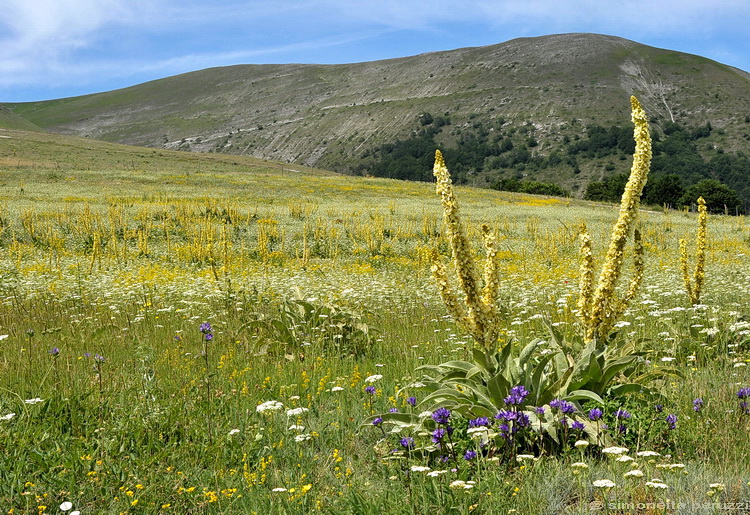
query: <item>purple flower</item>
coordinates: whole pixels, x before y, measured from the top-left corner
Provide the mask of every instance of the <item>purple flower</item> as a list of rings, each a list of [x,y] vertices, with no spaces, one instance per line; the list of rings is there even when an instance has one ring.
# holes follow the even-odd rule
[[[511,388],[510,393],[504,400],[506,405],[520,405],[529,394],[523,385],[519,385]]]
[[[212,328],[210,323],[208,322],[203,322],[200,326],[200,331],[204,334],[208,334],[212,332]]]
[[[398,408],[393,407],[395,408],[389,408],[389,413],[399,413]]]
[[[473,460],[477,455],[476,451],[472,450],[467,450],[464,455],[463,458],[464,460],[469,461]]]
[[[516,420],[518,428],[528,427],[530,424],[530,420],[528,416],[523,412],[519,412],[517,415],[517,420]]]
[[[676,428],[677,419],[677,415],[675,414],[670,414],[666,416],[666,421],[669,426],[669,430],[670,428],[672,430]]]
[[[567,428],[568,426],[568,420],[566,417],[562,417],[559,422],[561,426]]]
[[[704,402],[702,398],[697,398],[693,400],[693,410],[696,412],[700,412],[703,406]]]
[[[478,417],[480,418],[473,419],[469,421],[469,426],[470,428],[477,427],[489,427],[491,423],[487,417]]]
[[[407,399],[407,403],[413,407],[416,406],[417,402],[417,398],[412,396]]]
[[[661,413],[663,410],[663,405],[659,404],[656,404],[655,407],[654,406],[656,412]]]
[[[414,439],[411,437],[405,437],[400,440],[400,445],[406,449],[410,449],[414,447]]]
[[[498,420],[507,421],[512,421],[517,419],[517,414],[515,411],[505,410],[501,410],[496,414],[494,418]]]
[[[593,421],[597,421],[602,418],[603,413],[601,409],[597,408],[594,408],[589,411],[588,416],[589,420]]]
[[[374,395],[376,391],[376,388],[373,386],[371,385],[366,387],[365,386],[364,391],[367,393],[371,395]]]
[[[204,336],[204,340],[207,341],[211,341],[213,338],[213,334],[211,333],[205,333]]]
[[[54,357],[56,357],[58,356],[60,352],[59,348],[55,347],[53,347],[48,353]]]
[[[549,403],[550,407],[554,409],[558,409],[564,414],[569,414],[573,413],[577,410],[574,405],[568,401],[563,400],[559,399],[555,399]]]
[[[542,406],[538,407],[535,407],[534,410],[535,414],[536,414],[539,416],[544,415],[546,411],[544,407]]]
[[[94,357],[94,361],[98,363],[103,363],[105,362],[105,358],[99,354],[97,352]]]
[[[627,431],[627,427],[623,424],[621,424],[618,428],[619,433],[623,434]]]
[[[434,430],[432,434],[432,442],[436,444],[440,444],[446,433],[446,430],[443,428],[439,428],[435,430]]]
[[[750,414],[750,403],[747,402],[749,401],[742,401],[739,406],[742,413],[745,414]]]
[[[626,410],[624,409],[618,409],[615,414],[616,418],[620,420],[629,419],[630,419],[632,415]]]
[[[372,423],[374,426],[379,427],[383,422],[383,421],[382,417],[378,417],[374,419]]]
[[[738,398],[743,400],[749,397],[750,397],[750,387],[743,387],[745,388],[741,388],[737,393]]]
[[[439,424],[447,424],[451,415],[451,411],[444,407],[441,407],[433,412],[432,417],[435,422]]]
[[[575,420],[572,425],[572,429],[580,431],[584,430],[585,427],[583,423],[577,420]]]

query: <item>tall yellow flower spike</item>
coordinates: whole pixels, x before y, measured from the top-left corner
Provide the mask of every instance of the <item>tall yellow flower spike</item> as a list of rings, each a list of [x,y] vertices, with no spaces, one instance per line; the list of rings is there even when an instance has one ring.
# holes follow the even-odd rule
[[[703,197],[699,197],[697,201],[698,207],[698,227],[696,239],[696,261],[692,280],[689,271],[687,248],[687,243],[685,239],[680,239],[680,254],[681,268],[684,284],[692,305],[699,304],[705,273],[705,254],[707,242],[707,208],[706,203]]]
[[[619,217],[613,228],[609,246],[596,288],[592,290],[593,260],[589,235],[584,232],[581,237],[582,243],[581,253],[582,257],[579,305],[579,315],[584,325],[586,341],[597,340],[603,343],[615,323],[637,291],[643,275],[643,250],[640,240],[640,233],[636,232],[634,240],[635,251],[633,276],[625,296],[620,300],[615,299],[615,289],[622,272],[625,245],[637,222],[641,194],[649,172],[651,157],[651,142],[647,117],[636,97],[631,96],[632,119],[634,126],[635,152],[631,172],[622,197]]]
[[[437,252],[433,252],[433,260],[432,273],[438,285],[441,296],[451,316],[484,348],[488,349],[496,342],[499,332],[499,319],[496,301],[498,291],[499,259],[495,236],[487,226],[482,226],[486,256],[482,286],[479,279],[470,244],[460,219],[458,207],[454,193],[450,176],[442,155],[439,149],[436,153],[433,173],[436,178],[436,192],[441,200],[443,211],[443,219],[447,238],[450,243],[459,287],[463,294],[462,302],[450,282],[446,268]]]

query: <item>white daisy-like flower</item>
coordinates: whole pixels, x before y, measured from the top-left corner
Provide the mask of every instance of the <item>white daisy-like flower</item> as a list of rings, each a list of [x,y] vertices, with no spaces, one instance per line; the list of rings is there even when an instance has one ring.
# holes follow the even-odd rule
[[[644,476],[644,474],[641,470],[637,469],[626,472],[623,477],[630,478],[639,478]]]
[[[626,455],[622,455],[617,458],[616,461],[621,463],[625,463],[634,461],[634,458],[630,457]]]
[[[438,477],[439,475],[447,473],[447,470],[435,470],[427,473],[427,476],[432,477]]]
[[[449,486],[453,489],[471,489],[474,487],[475,481],[470,481],[456,480],[452,482],[451,482]]]
[[[667,485],[660,480],[658,479],[652,479],[652,480],[645,483],[646,486],[650,488],[657,489],[667,489],[669,485]]]
[[[271,400],[263,403],[257,406],[256,407],[256,412],[261,413],[268,411],[277,411],[283,409],[284,405],[280,402],[275,400]]]
[[[296,408],[290,409],[286,411],[286,415],[289,417],[297,416],[301,415],[306,412],[310,410],[309,409],[304,407],[300,407]]]
[[[410,470],[413,472],[427,472],[431,470],[430,467],[426,466],[413,465]]]
[[[283,492],[287,492],[287,488],[279,487],[272,489],[272,492],[276,492],[279,493]]]
[[[612,488],[616,486],[616,484],[612,481],[608,479],[599,479],[601,480],[597,480],[593,481],[592,485],[596,488]]]
[[[671,362],[676,360],[676,358],[674,357],[662,357],[661,360],[663,362]]]
[[[582,462],[576,462],[571,464],[571,468],[576,469],[588,469],[589,467],[586,463]]]
[[[16,416],[16,413],[9,413],[5,415],[0,417],[0,420],[6,421],[10,420]]]
[[[520,462],[527,461],[535,461],[539,459],[536,456],[527,454],[520,454],[516,456],[516,461],[520,463]]]
[[[369,376],[363,380],[366,383],[374,383],[380,380],[383,376],[380,374],[376,374]]]
[[[345,390],[344,389],[344,388],[339,386],[335,386],[331,388],[331,392],[336,392]]]
[[[575,442],[574,446],[577,448],[585,448],[589,446],[589,442],[586,440],[579,440]]]
[[[44,400],[40,398],[35,398],[31,399],[28,399],[24,401],[26,404],[30,404],[31,405],[40,403],[44,402]]]
[[[709,488],[714,489],[712,490],[722,491],[725,489],[725,485],[722,483],[713,483],[709,485]]]
[[[618,456],[626,453],[630,450],[628,449],[623,447],[619,447],[613,446],[614,447],[609,447],[602,449],[602,453],[607,454],[613,456]]]
[[[237,428],[230,430],[228,434],[230,436],[232,436],[240,432],[240,429],[235,429]]]
[[[303,431],[305,428],[305,426],[301,425],[294,424],[294,425],[289,426],[288,430],[293,431]]]
[[[61,503],[59,507],[60,510],[62,511],[66,511],[71,510],[73,506],[71,502],[67,501]]]
[[[306,434],[299,434],[294,437],[295,442],[296,442],[300,443],[311,439],[313,437],[309,434],[304,433]]]
[[[658,452],[650,450],[643,450],[645,451],[640,451],[636,453],[636,456],[641,457],[655,457],[662,456]]]

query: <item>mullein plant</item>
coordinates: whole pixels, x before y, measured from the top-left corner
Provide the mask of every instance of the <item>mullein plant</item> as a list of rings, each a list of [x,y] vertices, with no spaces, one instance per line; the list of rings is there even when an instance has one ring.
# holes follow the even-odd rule
[[[598,345],[603,345],[610,331],[637,292],[643,277],[643,248],[640,232],[636,227],[641,194],[647,179],[651,158],[651,142],[647,117],[636,97],[631,96],[632,118],[634,125],[635,152],[631,172],[622,197],[619,217],[613,228],[609,246],[599,278],[595,288],[593,283],[594,273],[594,260],[591,248],[591,239],[584,226],[581,236],[581,263],[578,306],[579,316],[584,328],[584,338],[586,342],[596,341]],[[615,288],[622,274],[626,242],[633,233],[634,267],[629,285],[621,300],[615,297]]]
[[[448,276],[447,267],[435,250],[433,254],[432,273],[438,285],[441,296],[449,312],[460,326],[472,336],[477,344],[487,351],[492,349],[498,338],[500,327],[498,310],[496,300],[499,284],[499,257],[496,235],[485,225],[481,225],[486,255],[484,265],[483,280],[480,280],[470,243],[460,219],[458,205],[455,198],[451,179],[441,152],[437,149],[433,172],[437,180],[436,191],[442,202],[444,223],[447,238],[450,243],[459,288],[464,293],[461,300]]]
[[[683,239],[680,240],[680,256],[681,270],[685,287],[692,305],[699,304],[705,273],[705,254],[707,242],[707,208],[706,203],[702,196],[697,199],[698,209],[698,227],[696,241],[695,270],[691,279],[690,274],[688,260],[687,240]]]

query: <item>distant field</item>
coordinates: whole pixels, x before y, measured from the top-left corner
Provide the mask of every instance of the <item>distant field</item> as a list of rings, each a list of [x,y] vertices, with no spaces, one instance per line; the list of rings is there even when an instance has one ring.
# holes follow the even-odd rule
[[[680,277],[679,238],[694,239],[696,214],[681,212],[641,212],[646,264],[645,283],[619,326],[620,336],[643,352],[652,367],[675,366],[683,375],[656,384],[663,408],[679,420],[673,432],[655,432],[654,424],[664,423],[636,393],[623,407],[635,413],[624,435],[617,436],[646,476],[623,478],[635,465],[602,457],[598,450],[571,448],[561,454],[540,453],[536,461],[482,459],[445,464],[429,456],[391,452],[407,434],[387,435],[364,420],[390,409],[420,413],[406,398],[421,400],[418,366],[468,358],[470,341],[448,318],[430,273],[430,249],[449,254],[433,184],[350,177],[250,158],[167,152],[36,133],[0,130],[0,506],[13,513],[58,513],[66,500],[82,513],[511,513],[585,513],[607,507],[611,513],[704,513],[702,503],[750,503],[750,418],[738,405],[737,390],[750,386],[750,330],[747,294],[750,283],[750,228],[743,217],[710,216],[705,291],[700,305],[691,307]],[[577,333],[578,231],[587,224],[599,263],[618,210],[613,206],[468,188],[456,188],[463,216],[478,252],[483,222],[498,232],[501,256],[502,343],[513,339],[521,347],[537,337],[548,339],[547,321],[569,336]],[[604,490],[593,486],[598,479],[611,479],[618,487]],[[429,476],[410,467],[425,466],[446,472]],[[643,449],[661,452],[657,458],[636,457]],[[645,484],[662,478],[668,489]],[[705,401],[700,412],[693,409],[697,397]],[[267,401],[284,404],[277,412]]]

